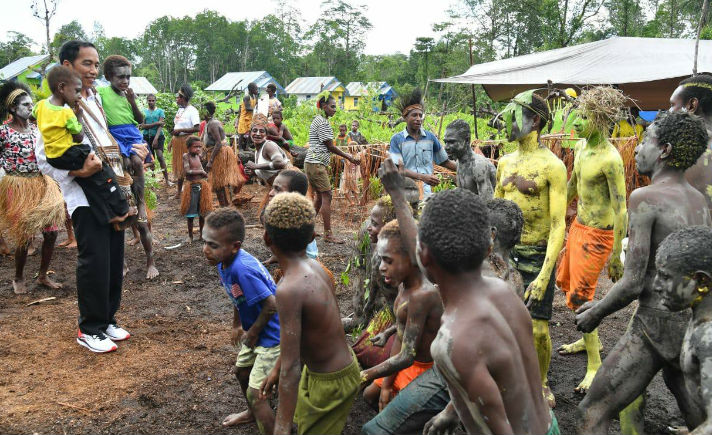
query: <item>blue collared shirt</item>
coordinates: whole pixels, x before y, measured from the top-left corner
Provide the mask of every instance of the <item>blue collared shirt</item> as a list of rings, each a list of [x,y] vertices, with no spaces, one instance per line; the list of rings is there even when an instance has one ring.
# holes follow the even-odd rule
[[[435,135],[431,132],[421,128],[419,137],[415,138],[410,135],[406,129],[393,135],[390,142],[389,151],[390,156],[394,163],[399,164],[403,163],[406,169],[422,174],[432,175],[434,163],[439,165],[448,160],[448,155]],[[425,183],[424,188],[424,193],[428,196],[431,192],[431,187]]]

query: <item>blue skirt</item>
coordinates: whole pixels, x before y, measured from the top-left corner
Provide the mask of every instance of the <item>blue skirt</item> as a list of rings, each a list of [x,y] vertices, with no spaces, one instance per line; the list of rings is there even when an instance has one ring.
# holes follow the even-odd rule
[[[124,124],[122,125],[110,126],[109,131],[117,142],[119,146],[122,155],[127,157],[137,153],[131,148],[135,144],[141,144],[145,143],[143,136],[136,125],[132,124]]]

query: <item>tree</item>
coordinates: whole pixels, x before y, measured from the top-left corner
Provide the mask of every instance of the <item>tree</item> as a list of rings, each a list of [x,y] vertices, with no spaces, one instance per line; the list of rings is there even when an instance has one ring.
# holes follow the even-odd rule
[[[21,33],[13,31],[7,31],[8,38],[8,42],[0,43],[0,67],[8,64],[20,58],[33,55],[31,48],[34,41],[25,35]]]
[[[119,37],[114,37],[108,38],[103,36],[98,38],[95,42],[100,58],[104,58],[110,55],[120,55],[125,57],[132,62],[136,60],[137,54],[136,44],[130,39]]]
[[[52,50],[54,52],[59,52],[60,47],[67,41],[76,40],[87,40],[88,38],[82,26],[77,20],[74,20],[69,23],[61,26],[55,34],[51,44]]]
[[[57,4],[58,0],[41,0],[41,5],[39,0],[33,0],[31,7],[34,17],[38,19],[44,23],[46,32],[46,47],[52,60],[53,54],[50,39],[50,22],[56,12]]]
[[[645,22],[642,8],[639,0],[608,0],[606,4],[610,19],[610,23],[614,34],[621,36],[638,36],[642,34],[643,26]]]

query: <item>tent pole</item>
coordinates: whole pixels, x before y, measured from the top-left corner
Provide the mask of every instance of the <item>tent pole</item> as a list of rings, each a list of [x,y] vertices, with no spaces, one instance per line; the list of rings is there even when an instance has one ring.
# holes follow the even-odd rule
[[[478,131],[477,112],[477,103],[475,85],[471,83],[471,88],[473,104],[473,115],[474,127],[475,139],[479,139]],[[473,64],[472,41],[469,37],[469,56],[470,66],[474,65]]]
[[[693,75],[697,75],[698,58],[699,44],[702,30],[704,26],[705,19],[707,15],[709,7],[709,0],[704,0],[700,20],[698,26],[697,36],[696,39],[694,57],[693,71]]]

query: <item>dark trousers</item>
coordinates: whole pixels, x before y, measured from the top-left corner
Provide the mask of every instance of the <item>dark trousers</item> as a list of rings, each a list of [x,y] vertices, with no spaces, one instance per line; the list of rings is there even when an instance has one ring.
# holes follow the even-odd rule
[[[80,331],[86,334],[94,335],[104,332],[109,323],[116,323],[115,315],[120,306],[123,275],[124,245],[124,231],[114,231],[112,226],[98,221],[89,207],[78,207],[71,216],[78,247],[78,253],[76,279],[79,313],[78,323]]]
[[[75,181],[79,184],[85,194],[91,210],[100,222],[108,223],[110,219],[126,214],[129,210],[129,205],[117,182],[115,173],[105,161],[102,165],[102,170],[87,178],[76,177]],[[91,150],[87,144],[76,144],[67,149],[62,156],[54,158],[47,158],[47,162],[55,168],[67,170],[78,170],[82,168],[84,162]]]

